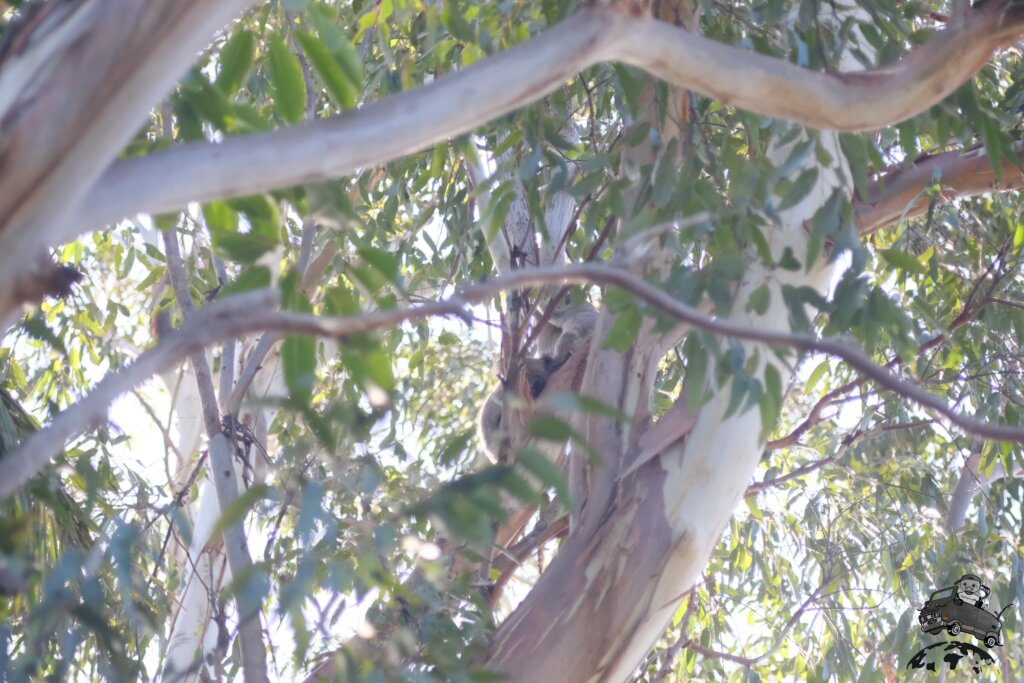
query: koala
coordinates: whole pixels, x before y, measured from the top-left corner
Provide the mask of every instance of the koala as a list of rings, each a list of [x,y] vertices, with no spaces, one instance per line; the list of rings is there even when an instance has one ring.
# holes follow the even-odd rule
[[[573,305],[567,296],[555,309],[538,337],[538,342],[542,355],[550,358],[559,368],[577,350],[583,347],[594,331],[597,321],[597,310],[588,302],[583,302],[579,307]]]
[[[956,582],[957,592],[956,597],[966,604],[970,604],[984,609],[987,605],[986,598],[990,590],[981,584],[981,579],[977,576],[973,574],[965,574]]]
[[[567,296],[555,309],[538,336],[539,358],[525,358],[522,370],[525,384],[521,389],[517,389],[517,383],[510,378],[494,389],[484,402],[478,414],[477,427],[487,457],[493,463],[499,462],[503,441],[518,447],[523,440],[518,432],[522,428],[521,424],[505,424],[509,417],[505,409],[505,396],[522,390],[524,400],[527,392],[530,399],[537,399],[545,388],[551,375],[564,365],[573,354],[587,343],[595,328],[597,320],[597,310],[587,302],[575,307]]]
[[[484,452],[491,464],[496,464],[499,460],[498,456],[505,433],[501,428],[502,418],[504,410],[504,403],[503,399],[504,387],[499,385],[486,398],[478,414],[477,421],[477,431],[483,445]]]
[[[477,427],[487,457],[493,464],[498,462],[503,440],[508,439],[510,443],[516,444],[520,441],[503,422],[505,411],[505,395],[513,392],[513,387],[502,382],[486,398],[478,414]],[[552,373],[560,367],[549,358],[525,358],[523,370],[530,399],[536,399],[543,391]]]

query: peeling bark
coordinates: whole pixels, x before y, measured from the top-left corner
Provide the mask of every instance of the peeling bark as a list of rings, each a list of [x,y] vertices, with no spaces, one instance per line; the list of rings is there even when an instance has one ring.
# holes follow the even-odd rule
[[[588,472],[587,498],[579,523],[527,598],[496,632],[487,663],[514,681],[556,680],[571,682],[625,681],[663,632],[683,596],[692,588],[755,471],[765,443],[759,410],[748,410],[726,417],[731,392],[728,384],[711,387],[713,396],[702,408],[686,438],[671,445],[624,477],[618,475],[623,454],[639,451],[639,434],[611,419],[588,416],[585,431],[588,441],[600,450],[605,466]],[[789,314],[781,293],[783,285],[812,287],[825,293],[833,268],[821,260],[808,270],[785,271],[752,259],[727,320],[770,331],[790,331]],[[638,394],[638,388],[651,386],[644,373],[654,372],[645,355],[658,346],[654,338],[641,336],[636,346],[623,355],[592,349],[584,391],[631,415],[649,398]],[[820,167],[816,188],[798,205],[780,212],[781,221],[766,234],[775,261],[787,250],[805,255],[808,235],[803,225],[837,188],[850,194],[853,185],[836,134],[824,134],[820,142],[838,167]],[[763,346],[745,342],[746,354],[758,354],[757,373],[762,380],[767,364],[774,366],[786,387],[794,365]],[[772,294],[768,308],[762,315],[746,310],[745,301],[764,284]],[[777,165],[787,157],[790,147],[768,151]]]

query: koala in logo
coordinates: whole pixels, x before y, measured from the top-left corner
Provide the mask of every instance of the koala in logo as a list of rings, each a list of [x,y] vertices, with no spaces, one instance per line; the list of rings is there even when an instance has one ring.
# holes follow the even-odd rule
[[[956,597],[965,604],[970,604],[983,609],[987,607],[987,602],[988,589],[982,585],[980,578],[973,574],[964,574],[956,583],[957,590]]]

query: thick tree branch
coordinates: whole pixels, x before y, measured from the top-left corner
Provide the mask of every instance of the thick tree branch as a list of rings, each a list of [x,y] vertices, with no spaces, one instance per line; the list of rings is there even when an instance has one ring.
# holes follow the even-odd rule
[[[992,0],[971,11],[964,24],[951,25],[897,63],[877,70],[843,74],[815,73],[786,62],[715,42],[645,16],[633,16],[611,7],[589,8],[509,50],[428,84],[328,119],[214,143],[196,142],[113,164],[80,206],[77,221],[49,232],[49,242],[67,241],[83,229],[92,229],[135,213],[162,213],[180,209],[191,201],[206,201],[340,177],[363,168],[428,149],[545,96],[583,69],[603,61],[621,60],[677,85],[738,107],[823,129],[870,130],[893,124],[932,106],[973,75],[997,49],[1012,43],[1024,30],[1020,13]]]
[[[341,177],[360,169],[422,151],[539,99],[559,87],[585,67],[601,61],[607,45],[615,39],[626,18],[611,9],[584,11],[528,41],[424,86],[392,96],[341,115],[260,134],[229,138],[220,143],[193,143],[113,165],[84,202],[79,214],[88,230],[137,212],[160,213],[177,210],[190,201],[205,201]],[[56,237],[61,241],[74,237],[74,230]]]
[[[947,201],[986,193],[1024,189],[1024,173],[1019,165],[1024,162],[1024,148],[1019,148],[1015,163],[1003,160],[1001,177],[998,181],[989,158],[981,147],[966,150],[941,153],[925,158],[908,167],[899,169],[883,175],[875,182],[868,198],[855,202],[855,213],[860,233],[866,235],[903,219],[913,218],[926,212],[931,199],[924,191],[935,183],[941,187],[941,198]]]
[[[12,286],[29,274],[46,248],[71,237],[60,232],[72,223],[73,208],[134,134],[154,104],[165,95],[216,33],[250,4],[250,0],[182,0],[174,2],[138,2],[134,0],[86,0],[78,3],[48,2],[26,9],[24,22],[5,31],[5,44],[0,59],[0,166],[6,170],[0,183],[0,329],[4,328],[11,312],[29,295]]]
[[[580,263],[567,266],[517,270],[506,276],[468,285],[448,299],[408,308],[397,308],[351,317],[324,317],[276,309],[279,301],[276,292],[265,290],[237,295],[206,305],[191,320],[138,357],[134,363],[103,379],[88,396],[59,414],[47,427],[31,435],[20,448],[0,461],[0,498],[10,495],[47,464],[69,439],[105,419],[107,408],[116,397],[195,352],[225,339],[258,331],[273,330],[343,339],[354,333],[389,328],[406,321],[446,315],[458,315],[471,320],[467,305],[485,301],[505,290],[557,284],[600,284],[617,286],[677,320],[721,335],[801,351],[816,351],[839,357],[868,379],[941,416],[968,433],[986,438],[1024,443],[1024,427],[995,424],[964,415],[918,385],[899,378],[848,341],[758,329],[711,317],[681,302],[632,273],[608,264]]]
[[[665,23],[634,19],[627,39],[614,43],[608,57],[636,66],[661,79],[741,109],[789,120],[818,129],[844,131],[869,131],[896,123],[918,114],[948,96],[987,62],[994,50],[1011,45],[1022,32],[1022,15],[1004,5],[978,5],[965,16],[963,23],[946,29],[894,64],[870,71],[838,74],[803,69],[788,62],[735,48],[672,27]]]

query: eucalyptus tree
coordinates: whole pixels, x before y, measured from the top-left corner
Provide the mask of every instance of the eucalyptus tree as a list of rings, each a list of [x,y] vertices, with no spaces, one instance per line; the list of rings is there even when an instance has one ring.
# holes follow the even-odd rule
[[[920,641],[913,617],[929,591],[971,570],[991,584],[1000,607],[1021,598],[1020,330],[1024,330],[1017,128],[1024,12],[1012,2],[694,2],[287,2],[65,3],[5,4],[0,69],[0,376],[5,398],[1,435],[0,666],[10,678],[410,680],[760,680],[894,680]],[[1019,679],[1017,617],[1010,611],[999,666],[1003,680]],[[492,452],[485,460],[476,417],[491,402]]]

